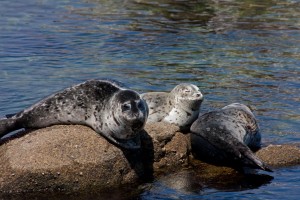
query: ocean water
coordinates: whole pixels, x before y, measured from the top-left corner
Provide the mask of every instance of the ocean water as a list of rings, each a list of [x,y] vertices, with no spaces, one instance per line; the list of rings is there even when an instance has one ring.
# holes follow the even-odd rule
[[[261,1],[251,0],[244,1],[232,0],[221,1],[215,0],[192,1],[178,0],[61,0],[54,1],[48,0],[0,0],[0,116],[20,111],[48,95],[67,86],[89,79],[114,79],[140,92],[157,91],[168,91],[181,82],[189,82],[197,85],[205,96],[201,112],[219,108],[234,102],[239,102],[249,105],[254,109],[262,131],[264,145],[300,142],[300,0],[265,0]],[[185,181],[189,187],[179,187],[170,183],[178,174],[172,174],[154,181],[134,198],[145,199],[298,199],[300,195],[300,166],[275,169],[272,179],[258,184],[247,181],[235,184],[229,183],[218,188],[218,185]]]

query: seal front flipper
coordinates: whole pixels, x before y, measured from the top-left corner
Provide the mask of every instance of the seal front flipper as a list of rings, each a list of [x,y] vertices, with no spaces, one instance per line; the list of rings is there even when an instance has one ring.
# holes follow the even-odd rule
[[[117,139],[115,145],[116,145],[122,148],[130,150],[140,149],[141,147],[141,143],[140,136],[138,135],[134,138],[133,138],[125,140]]]
[[[104,137],[111,143],[121,148],[126,149],[139,149],[141,146],[140,136],[138,134],[136,137],[129,139],[117,139],[113,138],[110,134],[100,133],[100,135]]]

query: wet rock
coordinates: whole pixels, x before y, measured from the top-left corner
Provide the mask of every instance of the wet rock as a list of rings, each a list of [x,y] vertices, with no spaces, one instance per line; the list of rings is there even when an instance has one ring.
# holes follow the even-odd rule
[[[257,152],[257,156],[260,158],[267,164],[274,167],[280,167],[294,165],[299,165],[300,163],[300,151],[299,144],[284,144],[282,145],[270,145],[264,148],[263,148]]]

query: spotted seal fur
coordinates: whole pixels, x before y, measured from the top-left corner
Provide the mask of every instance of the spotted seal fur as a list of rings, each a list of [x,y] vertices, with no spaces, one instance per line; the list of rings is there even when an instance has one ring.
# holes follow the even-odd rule
[[[153,92],[145,93],[141,95],[143,99],[147,102],[149,109],[149,116],[147,122],[158,122],[162,121],[174,124],[178,126],[184,130],[188,130],[193,121],[197,119],[202,101],[203,101],[203,96],[199,89],[196,85],[185,83],[181,83],[169,92]]]
[[[132,149],[133,148],[139,148],[138,140],[135,139],[144,126],[148,115],[148,110],[147,105],[137,92],[121,87],[119,83],[107,80],[89,80],[87,81],[70,87],[56,93],[42,100],[28,108],[14,115],[0,119],[0,137],[1,137],[12,131],[23,128],[41,128],[53,125],[58,125],[79,124],[89,126],[112,143],[120,147]]]
[[[261,145],[261,135],[259,129],[259,127],[254,115],[248,107],[239,103],[233,103],[218,110],[206,113],[198,117],[198,119],[191,125],[191,139],[192,151],[195,157],[216,165],[228,166],[243,172],[245,172],[249,169],[259,169],[267,171],[271,171],[252,151],[258,150]]]

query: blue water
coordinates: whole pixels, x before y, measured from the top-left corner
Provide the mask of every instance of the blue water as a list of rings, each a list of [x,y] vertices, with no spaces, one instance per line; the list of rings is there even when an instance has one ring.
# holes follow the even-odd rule
[[[110,0],[56,0],[0,0],[0,116],[10,113],[18,112],[51,93],[73,84],[89,79],[112,78],[124,83],[129,87],[140,92],[155,91],[168,91],[180,82],[190,82],[198,85],[205,96],[205,100],[202,106],[202,112],[221,107],[229,103],[238,102],[253,106],[263,134],[263,144],[300,142],[300,0],[233,1],[217,1],[207,0],[203,1],[141,0]],[[140,194],[139,198],[146,199],[156,198],[167,199],[284,199],[296,199],[300,194],[299,166],[276,169],[273,180],[254,189],[250,187],[243,190],[233,189],[229,185],[221,190],[211,185],[200,188],[187,193],[165,185],[160,179],[153,182],[151,187]]]
[[[270,181],[261,181],[261,183],[257,182],[244,181],[228,184],[217,184],[211,183],[207,185],[200,182],[200,187],[198,178],[193,182],[185,177],[184,176],[178,179],[178,174],[172,174],[153,183],[150,189],[141,194],[140,199],[146,200],[151,199],[215,199],[271,199],[299,199],[300,177],[296,175],[299,174],[299,167],[292,167],[284,169],[277,169],[273,175],[275,177]],[[174,183],[170,185],[171,182],[174,181]]]

